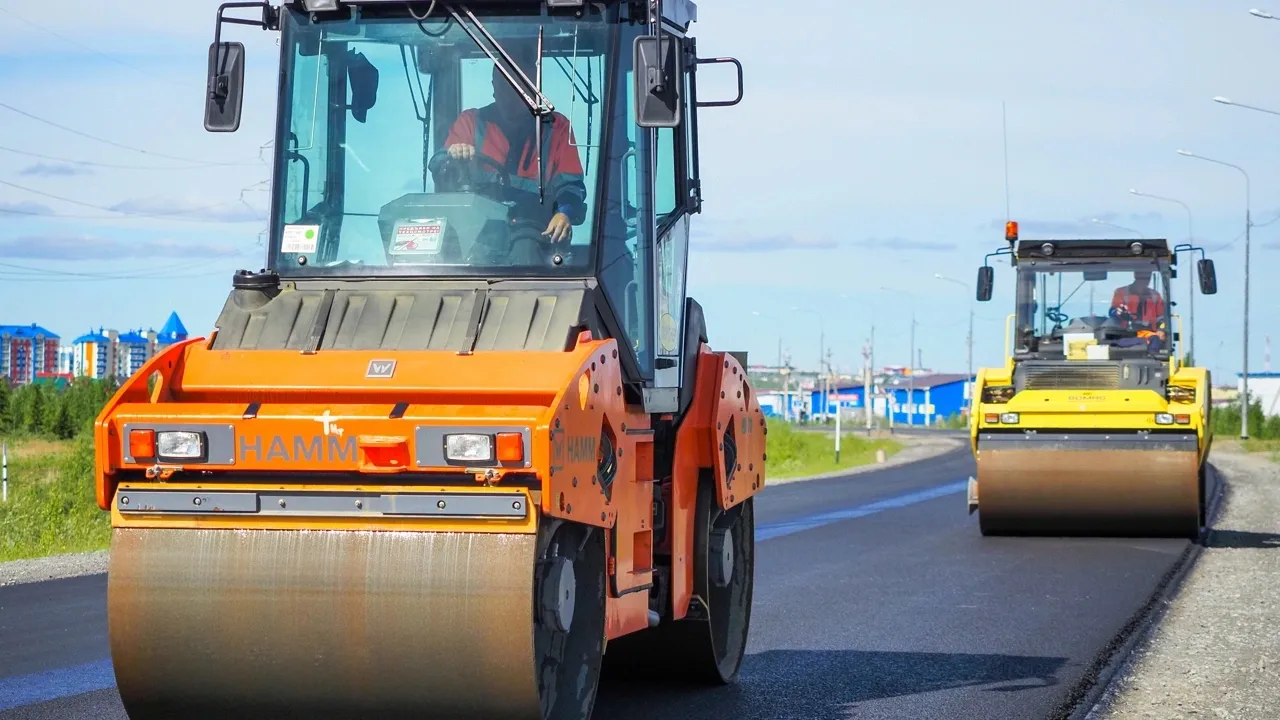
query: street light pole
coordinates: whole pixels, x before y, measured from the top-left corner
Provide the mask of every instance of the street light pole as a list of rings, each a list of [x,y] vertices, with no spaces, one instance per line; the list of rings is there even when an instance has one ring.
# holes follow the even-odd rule
[[[1098,218],[1093,218],[1092,222],[1096,224],[1104,225],[1132,233],[1136,234],[1139,238],[1146,239],[1145,234],[1139,231],[1112,223],[1104,221]]]
[[[818,358],[819,388],[823,395],[821,417],[824,424],[827,417],[827,399],[826,395],[828,386],[828,376],[824,369],[825,353],[825,325],[824,318],[821,312],[805,308],[796,307],[792,307],[791,310],[797,312],[804,312],[813,314],[817,316],[819,320],[820,330],[820,350]]]
[[[1195,350],[1195,304],[1194,299],[1196,292],[1194,280],[1195,272],[1189,272],[1188,277],[1188,291],[1190,322],[1190,337],[1189,341],[1190,349],[1189,355],[1194,359],[1196,357]],[[1188,234],[1186,242],[1190,245],[1194,245],[1193,221],[1191,209],[1182,201],[1175,199],[1141,192],[1136,189],[1130,189],[1130,193],[1134,195],[1174,203],[1182,206],[1187,215]]]
[[[1251,185],[1248,173],[1240,166],[1196,154],[1179,148],[1178,154],[1235,169],[1241,173],[1245,180],[1246,198],[1246,211],[1243,312],[1242,349],[1241,438],[1248,439],[1248,416],[1249,400],[1248,387],[1249,299],[1251,231]]]
[[[974,299],[977,295],[968,284],[962,281],[939,274],[934,274],[937,279],[955,284],[963,288],[968,292],[969,300],[969,324],[967,342],[968,366],[968,373],[965,384],[966,392],[966,405],[968,412],[972,415],[973,400],[972,396],[973,366],[974,320]]]
[[[914,295],[906,291],[881,286],[880,290],[884,291],[901,293],[909,298],[911,306],[910,333],[910,359],[907,367],[908,371],[908,410],[907,414],[908,426],[914,426],[915,402],[914,383],[916,359],[915,348],[915,338],[916,316],[915,312]]]

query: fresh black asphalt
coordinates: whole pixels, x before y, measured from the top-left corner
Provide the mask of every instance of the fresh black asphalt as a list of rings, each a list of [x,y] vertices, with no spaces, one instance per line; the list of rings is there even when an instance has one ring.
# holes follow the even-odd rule
[[[982,538],[958,488],[973,471],[972,456],[963,448],[928,461],[840,478],[770,486],[757,502],[756,588],[748,653],[737,684],[718,688],[672,688],[609,679],[602,687],[595,717],[604,719],[703,718],[710,720],[869,720],[881,718],[1060,718],[1096,659],[1150,598],[1189,543],[1181,540],[1026,538]],[[104,575],[0,588],[0,710],[0,720],[122,720],[127,718],[113,688],[77,692],[77,681],[87,688],[109,684]],[[58,698],[19,706],[4,695],[39,696]]]

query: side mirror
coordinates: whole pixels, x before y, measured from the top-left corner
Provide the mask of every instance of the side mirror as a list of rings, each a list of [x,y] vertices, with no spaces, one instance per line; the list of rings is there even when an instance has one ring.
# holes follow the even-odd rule
[[[1200,288],[1202,293],[1206,295],[1216,294],[1216,275],[1213,260],[1209,259],[1200,259],[1197,264]]]
[[[678,44],[671,36],[664,33],[659,36],[639,36],[634,41],[635,106],[638,126],[648,128],[675,128],[681,124],[681,87],[684,75]]]
[[[976,299],[981,302],[985,302],[991,300],[994,282],[994,268],[990,266],[984,266],[979,268],[977,286]]]
[[[245,47],[241,42],[216,42],[210,45],[208,61],[208,79],[204,126],[208,132],[235,132],[239,128],[243,103],[244,65]]]
[[[379,80],[379,70],[362,54],[352,51],[348,58],[348,75],[351,92],[351,102],[350,109],[355,120],[361,123],[366,123],[368,111],[376,104]]]

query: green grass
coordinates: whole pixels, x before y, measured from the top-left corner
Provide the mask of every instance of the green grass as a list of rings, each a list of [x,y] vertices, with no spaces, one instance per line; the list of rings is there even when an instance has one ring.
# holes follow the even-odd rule
[[[105,549],[110,543],[110,520],[108,514],[98,509],[94,497],[92,435],[85,434],[73,441],[56,441],[28,438],[8,438],[9,464],[9,501],[0,505],[0,561]],[[888,458],[903,449],[902,444],[890,439],[874,439],[848,434],[842,436],[840,464],[835,463],[832,433],[798,431],[784,423],[770,423],[767,437],[768,477],[780,479],[819,474],[874,463],[877,450],[883,450]]]
[[[110,520],[108,514],[98,509],[95,499],[92,437],[86,434],[75,440],[62,442],[9,440],[9,485],[8,502],[0,505],[0,561],[38,557],[108,548],[110,539]]]
[[[822,433],[797,430],[782,422],[769,423],[766,439],[766,459],[767,478],[781,479],[826,473],[842,469],[852,468],[873,463],[878,449],[883,449],[887,458],[904,449],[902,444],[890,439],[872,439],[850,434],[842,434],[840,464],[836,464],[834,454],[834,433]]]

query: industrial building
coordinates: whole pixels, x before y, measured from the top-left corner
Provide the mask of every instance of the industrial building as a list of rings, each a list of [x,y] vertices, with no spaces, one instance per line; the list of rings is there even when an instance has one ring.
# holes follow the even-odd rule
[[[1263,413],[1266,417],[1280,416],[1280,373],[1268,372],[1255,373],[1251,372],[1249,376],[1249,396],[1252,402],[1259,402]],[[1243,373],[1237,373],[1236,400],[1243,391]],[[1215,400],[1226,401],[1226,398],[1218,398],[1215,392]]]
[[[929,426],[938,424],[946,419],[966,412],[972,377],[964,374],[949,374],[938,373],[921,375],[911,378],[897,374],[877,381],[872,396],[872,415],[883,424]],[[827,415],[833,415],[838,407],[843,414],[842,418],[861,422],[865,417],[864,384],[856,384],[834,388],[826,409]],[[811,391],[808,412],[813,416],[822,414],[821,391]]]
[[[919,374],[912,379],[901,372],[887,369],[873,378],[872,413],[878,424],[931,426],[966,412],[973,378],[965,374],[931,373]],[[771,417],[780,417],[795,421],[805,417],[812,421],[821,418],[824,412],[821,390],[810,385],[797,390],[762,390],[756,394],[764,414]],[[857,380],[832,387],[824,413],[829,417],[833,417],[838,407],[845,421],[862,423],[865,417],[864,383]]]

